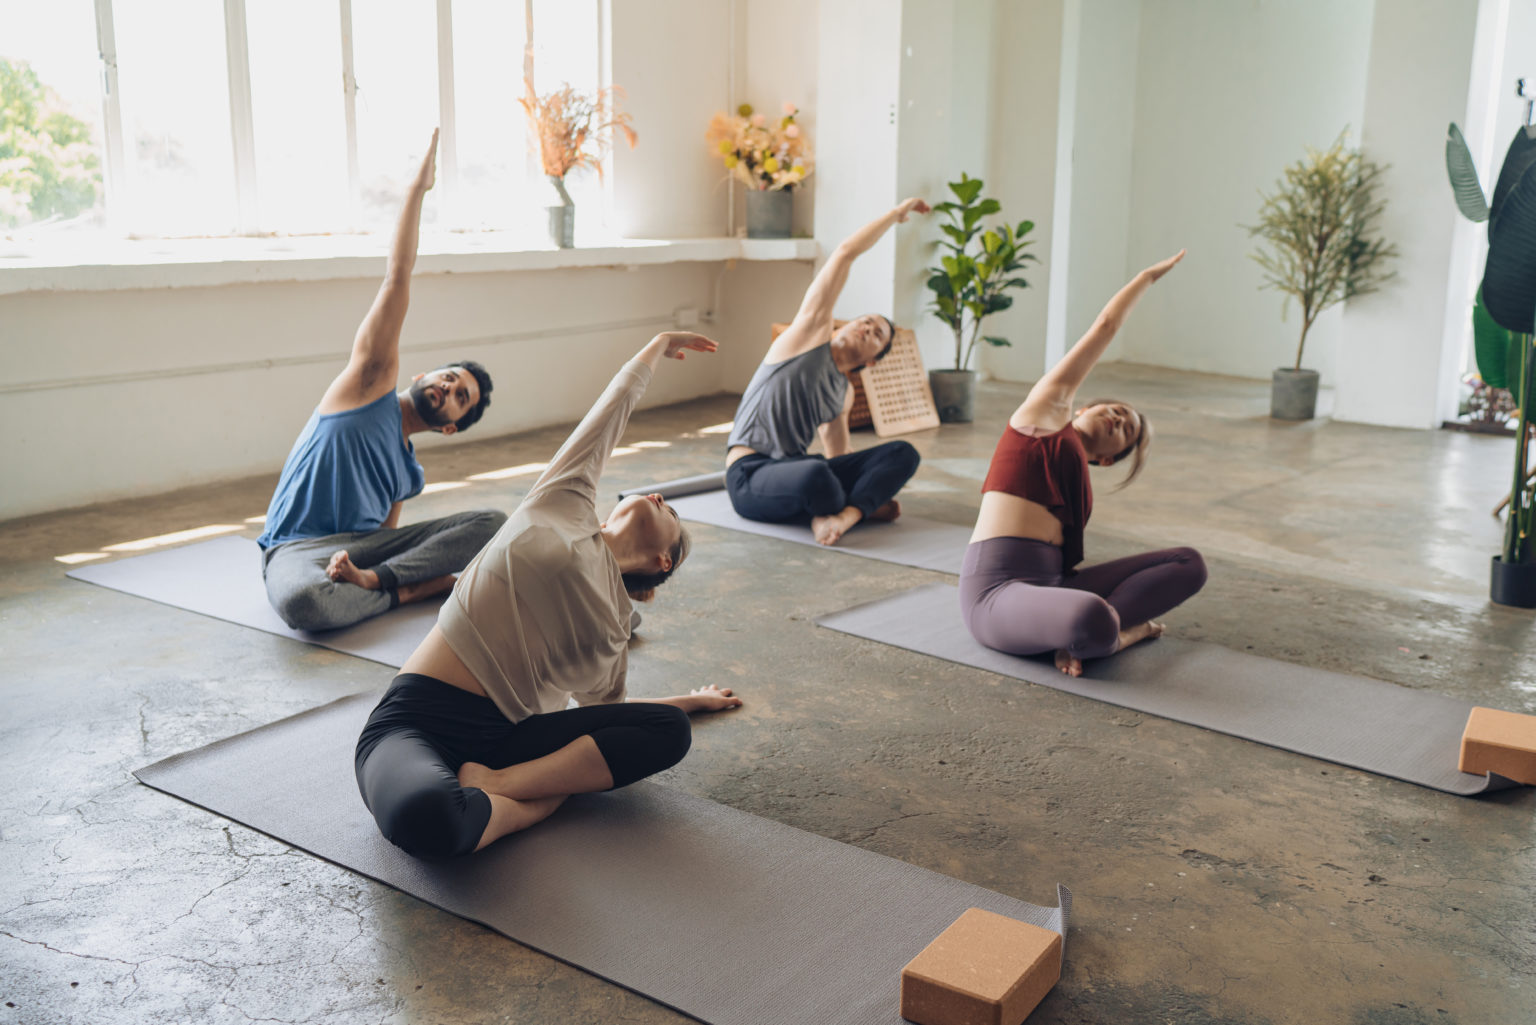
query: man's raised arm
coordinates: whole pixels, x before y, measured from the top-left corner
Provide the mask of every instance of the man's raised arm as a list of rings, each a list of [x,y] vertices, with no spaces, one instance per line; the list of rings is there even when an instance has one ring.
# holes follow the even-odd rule
[[[365,405],[394,390],[399,368],[399,339],[409,300],[409,284],[416,257],[422,204],[425,194],[435,184],[435,159],[439,132],[434,128],[430,145],[408,193],[397,224],[384,279],[372,305],[357,332],[348,364],[330,385],[320,404],[321,413],[340,412]]]

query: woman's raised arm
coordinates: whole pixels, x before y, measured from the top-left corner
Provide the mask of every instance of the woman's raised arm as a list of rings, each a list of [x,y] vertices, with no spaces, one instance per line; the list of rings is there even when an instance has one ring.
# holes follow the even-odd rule
[[[1071,405],[1076,392],[1113,340],[1132,308],[1146,290],[1182,260],[1186,251],[1181,249],[1177,254],[1141,271],[1105,305],[1090,328],[1053,368],[1039,379],[1014,415],[1014,421],[1045,427],[1062,426],[1071,416]]]

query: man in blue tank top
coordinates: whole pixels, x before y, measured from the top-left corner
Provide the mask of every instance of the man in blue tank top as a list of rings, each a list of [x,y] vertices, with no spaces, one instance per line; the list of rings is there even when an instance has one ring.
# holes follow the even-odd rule
[[[920,198],[909,198],[838,245],[813,280],[791,325],[775,339],[743,395],[727,445],[727,490],[737,514],[758,521],[808,523],[818,543],[833,545],[860,520],[895,520],[901,513],[895,496],[916,471],[920,458],[913,445],[896,440],[854,452],[849,437],[848,414],[853,402],[852,374],[884,357],[893,342],[894,324],[881,314],[867,314],[834,329],[833,309],[857,257],[870,249],[893,224],[904,223],[912,212],[927,213],[930,207]],[[808,455],[807,449],[818,434],[826,455]]]
[[[475,511],[399,527],[402,503],[422,491],[425,476],[408,438],[421,430],[453,435],[479,420],[490,400],[492,380],[480,364],[465,359],[416,376],[408,388],[396,393],[400,332],[407,309],[424,195],[435,183],[436,132],[412,185],[396,229],[383,283],[356,336],[348,364],[331,383],[287,458],[258,543],[263,548],[263,575],[271,605],[291,628],[324,631],[350,625],[399,605],[442,593],[506,519],[500,510]]]

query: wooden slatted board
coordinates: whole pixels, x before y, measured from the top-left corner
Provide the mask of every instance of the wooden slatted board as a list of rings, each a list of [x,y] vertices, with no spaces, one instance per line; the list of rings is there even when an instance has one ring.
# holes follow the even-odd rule
[[[873,367],[861,370],[853,380],[854,396],[849,415],[849,429],[873,428],[879,436],[886,437],[939,426],[939,418],[914,334],[910,329],[898,328],[890,353]],[[785,323],[772,323],[770,336],[775,340],[789,325]],[[842,327],[847,321],[834,320],[834,330]],[[871,390],[875,396],[874,404],[870,400]]]

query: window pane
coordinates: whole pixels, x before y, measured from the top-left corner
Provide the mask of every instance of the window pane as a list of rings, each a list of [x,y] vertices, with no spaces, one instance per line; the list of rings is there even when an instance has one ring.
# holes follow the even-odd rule
[[[262,230],[284,233],[310,233],[343,230],[350,224],[339,7],[335,2],[316,3],[311,0],[255,0],[246,4],[256,168]]]
[[[16,121],[0,115],[0,230],[28,226],[42,232],[98,226],[104,201],[104,175],[102,149],[100,66],[92,0],[61,0],[43,5],[31,0],[0,0],[0,109],[23,114]]]
[[[524,35],[522,3],[503,0],[453,0],[455,111],[459,183],[452,221],[454,227],[497,229],[532,229],[533,203],[524,193],[528,140],[525,115],[517,100],[522,94],[521,75]]]
[[[230,126],[223,5],[209,0],[113,0],[127,171],[126,222],[132,232],[157,235],[226,234],[234,230],[236,215],[232,138]]]
[[[407,188],[415,174],[439,119],[436,49],[436,4],[431,0],[410,0],[400,3],[353,2],[352,9],[355,76],[358,84],[357,107],[361,217],[364,228],[391,231]],[[429,199],[423,208],[422,223],[433,223],[437,217],[439,204]]]
[[[597,0],[534,0],[534,72],[536,88],[542,95],[567,84],[590,97],[599,85]],[[601,182],[594,170],[577,170],[567,175],[566,186],[576,204],[577,235],[587,240],[605,229],[606,204]]]

